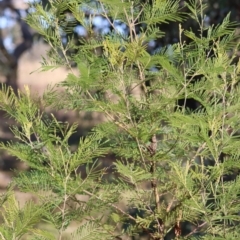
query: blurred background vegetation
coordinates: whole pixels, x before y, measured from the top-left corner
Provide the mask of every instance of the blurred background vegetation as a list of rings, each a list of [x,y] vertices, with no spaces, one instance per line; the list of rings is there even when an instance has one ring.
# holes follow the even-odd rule
[[[24,22],[24,18],[30,13],[34,11],[34,7],[30,6],[27,1],[21,0],[0,0],[0,80],[13,88],[16,93],[18,88],[21,90],[25,84],[30,85],[32,91],[42,95],[48,84],[54,84],[63,80],[67,74],[67,69],[63,68],[58,69],[52,72],[38,72],[30,73],[40,68],[40,63],[42,56],[45,56],[46,52],[49,48],[42,38]],[[220,24],[229,12],[230,16],[231,21],[240,22],[240,0],[203,0],[208,6],[205,11],[204,22],[205,26]],[[69,143],[73,146],[78,142],[80,136],[85,135],[94,125],[103,120],[102,116],[96,113],[90,115],[85,113],[58,111],[49,108],[49,113],[53,112],[59,120],[72,123],[76,121],[80,124],[78,130]],[[28,167],[17,160],[11,157],[5,152],[0,152],[0,191],[4,191],[14,175],[19,171],[27,171]],[[165,36],[158,39],[152,39],[148,44],[148,51],[152,54],[164,47],[168,47],[171,51],[171,45],[175,43],[179,42],[179,22],[173,22],[171,23],[158,25]],[[83,26],[76,22],[72,28],[72,32],[66,33],[63,28],[61,33],[63,44],[67,43],[68,39],[73,37],[76,44],[79,44],[79,39],[88,38],[89,34]],[[92,22],[91,26],[95,36],[108,34],[111,30],[110,23],[99,14],[92,18]],[[3,112],[0,112],[0,141],[5,141],[14,140],[9,127],[15,123],[6,117]],[[128,34],[128,27],[120,19],[113,22],[115,28],[123,34]],[[196,33],[199,31],[197,23],[187,19],[182,24],[182,29],[191,29]],[[33,196],[21,193],[16,190],[17,197],[22,204]],[[81,10],[85,11],[87,19],[92,14],[87,5],[82,5]],[[40,0],[36,1],[32,0],[31,3],[38,2],[49,8],[48,0]],[[184,7],[185,0],[181,0],[179,3],[182,12],[187,11]],[[103,164],[108,165],[111,160],[111,155],[109,158],[104,160]],[[97,1],[87,1],[91,4],[97,6]],[[142,0],[142,3],[147,2],[152,0]],[[66,10],[66,15],[71,14]],[[239,30],[237,29],[236,34],[239,34]],[[185,38],[186,43],[190,40]]]

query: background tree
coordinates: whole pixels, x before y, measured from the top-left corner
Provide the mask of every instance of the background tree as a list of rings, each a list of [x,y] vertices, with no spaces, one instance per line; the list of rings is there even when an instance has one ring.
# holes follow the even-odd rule
[[[16,93],[18,88],[17,82],[17,78],[18,64],[20,58],[24,52],[31,48],[33,41],[33,35],[28,25],[22,19],[26,13],[26,9],[18,9],[17,7],[21,7],[20,1],[19,0],[17,6],[12,1],[8,1],[4,0],[0,2],[0,16],[1,20],[0,33],[0,59],[1,75],[6,75],[6,84],[14,89]]]

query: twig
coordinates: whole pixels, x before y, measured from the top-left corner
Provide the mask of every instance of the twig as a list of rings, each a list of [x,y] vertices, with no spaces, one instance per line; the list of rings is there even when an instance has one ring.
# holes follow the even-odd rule
[[[108,203],[104,200],[92,193],[86,190],[83,190],[83,192],[101,201],[105,203],[109,206],[113,208],[122,214],[126,216],[130,219],[134,221],[136,223],[138,223],[136,218],[135,218],[126,212],[122,210],[122,209],[115,205],[111,203]],[[150,232],[149,232],[148,228],[147,228],[141,224],[140,225],[142,228],[143,229],[151,236],[151,238],[155,239],[153,234]]]
[[[199,225],[191,232],[184,237],[189,237],[195,233],[201,228],[207,224],[207,222],[203,222],[203,223]]]

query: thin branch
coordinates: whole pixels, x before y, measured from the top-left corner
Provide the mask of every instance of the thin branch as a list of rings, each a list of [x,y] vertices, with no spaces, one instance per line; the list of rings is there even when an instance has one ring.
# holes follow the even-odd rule
[[[113,208],[123,215],[134,221],[136,223],[138,223],[137,219],[132,216],[117,206],[111,203],[107,203],[106,201],[86,190],[83,190],[83,192],[90,196],[95,198],[105,203],[109,206]],[[145,230],[154,240],[154,235],[150,232],[149,232],[148,228],[147,228],[141,224],[140,225],[144,231]]]
[[[203,223],[199,225],[191,232],[185,236],[185,238],[189,237],[195,233],[199,230],[204,226],[208,223],[207,222],[203,222]]]

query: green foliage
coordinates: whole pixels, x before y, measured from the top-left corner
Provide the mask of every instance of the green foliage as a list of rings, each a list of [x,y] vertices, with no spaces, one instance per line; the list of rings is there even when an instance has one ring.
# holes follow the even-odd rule
[[[21,209],[15,198],[13,193],[7,197],[7,201],[2,205],[3,209],[2,216],[4,220],[4,224],[0,225],[0,233],[1,239],[19,239],[27,233],[36,236],[40,236],[44,239],[54,239],[54,236],[47,232],[36,228],[34,225],[39,222],[39,221],[43,216],[46,210],[46,206],[35,204],[30,201],[25,204]]]
[[[50,1],[50,6],[46,9],[37,4],[35,12],[28,17],[27,22],[46,38],[51,47],[48,59],[44,59],[42,70],[48,70],[61,65],[67,66],[70,72],[64,81],[59,84],[65,91],[60,93],[53,89],[48,89],[41,98],[32,97],[28,88],[17,96],[9,89],[4,88],[0,93],[0,109],[16,120],[16,125],[11,127],[17,141],[0,144],[0,149],[6,149],[10,154],[27,163],[31,170],[18,173],[13,182],[21,191],[33,193],[38,198],[38,203],[29,202],[21,209],[14,196],[8,192],[1,202],[3,209],[3,223],[0,232],[4,239],[19,239],[25,234],[32,234],[38,239],[52,239],[51,234],[36,229],[35,225],[40,222],[46,222],[58,230],[58,239],[63,239],[68,227],[75,221],[81,226],[71,235],[70,239],[127,239],[145,234],[150,239],[236,239],[240,238],[239,223],[239,209],[240,179],[238,175],[240,169],[239,158],[240,153],[238,140],[240,111],[239,94],[239,62],[235,57],[239,47],[235,32],[236,24],[230,22],[228,14],[221,25],[204,27],[204,12],[206,8],[202,1],[192,0],[186,5],[187,13],[182,14],[179,8],[179,1],[132,1],[99,1],[96,6],[92,3],[87,6],[93,12],[92,16],[101,15],[107,18],[120,19],[128,25],[130,34],[124,37],[118,32],[104,36],[93,36],[91,23],[87,25],[79,6],[86,6],[88,1],[59,1]],[[78,126],[60,122],[52,115],[48,117],[43,111],[48,107],[81,111],[93,111],[103,113],[106,121],[94,127],[88,135],[80,139],[76,148],[72,149],[68,141]],[[179,25],[179,42],[171,46],[163,48],[152,56],[148,53],[146,43],[153,38],[162,37],[161,24],[186,19],[196,21],[199,27],[198,34]],[[64,47],[61,41],[59,31],[62,27],[71,33],[74,21],[67,23],[65,14],[66,8],[70,10],[73,16],[87,28],[88,36],[78,48],[71,43]],[[189,98],[197,101],[203,107],[195,111],[184,107],[176,107],[177,99],[182,99],[186,104]],[[108,167],[104,168],[100,159],[110,155],[114,157]],[[75,63],[80,73],[75,74],[71,67],[71,62]],[[140,34],[135,30],[138,23],[143,23]],[[75,47],[76,53],[69,56],[66,51]],[[188,45],[182,39],[184,35],[191,40]],[[43,24],[43,20],[50,24],[48,29]],[[151,71],[152,67],[158,67],[158,72]]]

